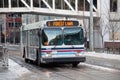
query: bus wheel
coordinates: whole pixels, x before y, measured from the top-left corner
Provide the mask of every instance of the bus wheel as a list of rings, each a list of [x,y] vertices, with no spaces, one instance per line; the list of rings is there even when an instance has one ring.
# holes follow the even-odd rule
[[[29,62],[30,61],[26,58],[25,47],[23,53],[23,57],[25,60],[25,62]]]
[[[76,62],[74,63],[72,63],[72,67],[78,67],[78,64],[80,63]]]
[[[37,56],[35,63],[36,65],[40,66],[40,61],[38,57]]]
[[[37,49],[36,61],[36,65],[41,66],[41,64],[39,54],[38,50]]]
[[[23,51],[23,56],[21,57],[25,58],[25,47]]]
[[[41,66],[40,58],[39,60],[37,57],[35,64],[36,62],[36,65]]]
[[[25,61],[26,63],[30,61],[29,60],[25,58]]]
[[[39,60],[37,63],[38,66],[41,66],[41,64]]]

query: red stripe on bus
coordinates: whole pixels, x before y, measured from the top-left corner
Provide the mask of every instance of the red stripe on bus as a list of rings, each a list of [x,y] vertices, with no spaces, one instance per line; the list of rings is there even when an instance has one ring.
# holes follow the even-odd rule
[[[43,50],[40,52],[50,52],[54,51],[61,52],[81,52],[85,50]]]

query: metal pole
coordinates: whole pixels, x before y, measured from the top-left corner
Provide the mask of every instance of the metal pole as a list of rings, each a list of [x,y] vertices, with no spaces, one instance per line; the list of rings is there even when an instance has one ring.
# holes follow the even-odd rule
[[[23,56],[23,43],[22,39],[23,39],[22,35],[23,35],[22,31],[24,26],[22,25],[20,28],[20,39],[21,49],[21,53]]]
[[[90,50],[93,51],[94,51],[93,38],[93,0],[90,0],[90,26],[89,30],[90,28],[89,33],[89,37],[90,39],[89,38],[90,42],[89,40]]]
[[[13,20],[14,24],[13,29],[14,37],[13,38],[13,42],[15,45],[15,16],[14,14]]]
[[[4,24],[5,36],[4,34],[5,42],[4,40],[5,43],[5,47],[6,45],[6,37],[7,33],[6,28],[6,22],[4,18]]]
[[[1,37],[2,29],[2,24],[0,24],[0,45],[1,43],[2,35]]]
[[[22,45],[23,40],[22,42],[22,30],[23,26],[21,26],[20,29],[20,34],[21,32],[20,37],[20,42]]]

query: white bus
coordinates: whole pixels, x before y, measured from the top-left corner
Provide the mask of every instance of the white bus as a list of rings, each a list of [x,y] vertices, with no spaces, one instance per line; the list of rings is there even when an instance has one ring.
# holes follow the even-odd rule
[[[22,27],[21,32],[22,32],[21,36],[23,45],[23,51],[24,57],[26,62],[30,60],[35,61],[38,65],[46,63],[62,63],[64,64],[69,63],[73,65],[73,67],[77,67],[80,62],[85,62],[86,60],[86,58],[84,54],[85,49],[84,48],[84,32],[81,26],[80,25],[78,20],[45,20],[47,21],[42,21],[31,24],[25,25],[27,26]]]

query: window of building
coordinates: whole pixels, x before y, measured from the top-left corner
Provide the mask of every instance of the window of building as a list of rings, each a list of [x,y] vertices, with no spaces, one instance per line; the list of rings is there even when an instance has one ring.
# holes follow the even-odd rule
[[[20,22],[16,22],[15,25],[15,27],[21,27],[22,23]]]
[[[0,0],[0,8],[3,8],[8,7],[8,0]]]
[[[13,17],[17,18],[21,18],[23,16],[20,14],[13,14],[9,13],[8,16],[9,18],[13,18]]]
[[[15,22],[15,26],[13,22],[10,22],[8,23],[9,27],[21,27],[22,23],[20,22]]]
[[[117,12],[117,0],[110,0],[110,11],[113,12]]]
[[[13,7],[17,7],[17,0],[11,0],[11,6]]]
[[[33,6],[36,7],[40,7],[40,0],[33,0]]]
[[[21,7],[25,7],[25,5],[20,1],[22,0],[19,0],[18,4],[20,8]]]
[[[0,8],[4,7],[3,6],[3,0],[0,0]]]
[[[8,14],[8,17],[11,18],[13,17],[13,14]]]
[[[55,6],[56,4],[55,8],[57,9],[61,9],[62,6],[61,5],[63,1],[64,0],[55,0]],[[62,7],[62,9],[63,9],[63,8]]]
[[[14,26],[13,22],[10,22],[8,23],[9,27],[13,27]]]
[[[93,0],[93,4],[97,9],[97,0]]]
[[[8,7],[8,0],[4,0],[4,7]]]

